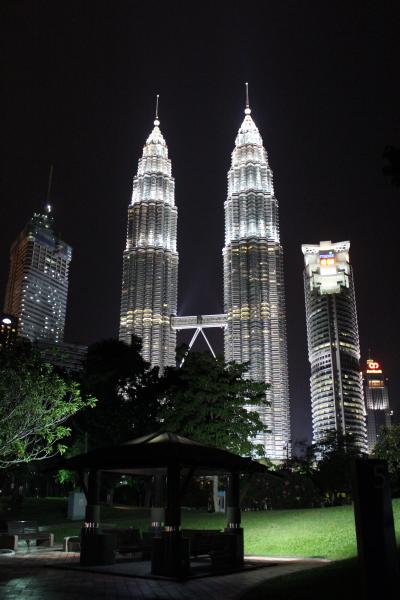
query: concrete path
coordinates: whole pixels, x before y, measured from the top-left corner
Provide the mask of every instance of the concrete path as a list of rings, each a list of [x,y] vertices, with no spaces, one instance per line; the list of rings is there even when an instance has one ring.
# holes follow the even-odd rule
[[[78,600],[82,599],[97,600],[101,599],[114,600],[128,599],[133,600],[155,599],[160,600],[237,600],[246,589],[270,578],[320,566],[329,561],[313,559],[304,560],[252,557],[252,560],[259,560],[265,567],[234,574],[193,579],[183,583],[160,580],[145,579],[100,573],[92,573],[56,568],[67,562],[78,563],[79,554],[45,550],[38,552],[18,553],[13,557],[0,557],[0,600]],[[274,566],[267,565],[275,562]]]

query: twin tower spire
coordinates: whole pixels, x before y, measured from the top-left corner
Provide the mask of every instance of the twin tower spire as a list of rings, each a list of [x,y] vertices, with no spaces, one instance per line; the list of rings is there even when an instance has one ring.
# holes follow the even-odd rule
[[[272,459],[283,459],[290,455],[290,425],[285,306],[283,271],[283,253],[279,238],[278,203],[274,193],[272,173],[260,133],[251,116],[248,87],[246,83],[245,117],[236,137],[228,179],[228,192],[225,204],[225,245],[223,249],[224,315],[177,317],[178,262],[177,243],[177,208],[175,204],[175,185],[166,143],[159,126],[159,98],[157,94],[154,127],[146,141],[133,182],[132,198],[128,210],[127,242],[123,255],[123,268],[119,338],[129,344],[133,334],[142,338],[142,356],[153,366],[158,366],[161,372],[168,366],[176,366],[176,331],[185,328],[201,329],[206,321],[224,329],[224,352],[226,361],[249,362],[250,378],[271,384],[267,394],[268,406],[259,410],[269,432],[260,434],[257,442],[263,445],[266,456]]]

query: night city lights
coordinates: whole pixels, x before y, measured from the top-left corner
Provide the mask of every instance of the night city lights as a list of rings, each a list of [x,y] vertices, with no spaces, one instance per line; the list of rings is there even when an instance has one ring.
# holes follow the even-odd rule
[[[0,295],[0,598],[93,599],[284,600],[384,600],[398,596],[400,577],[400,413],[398,253],[398,214],[400,187],[400,3],[396,1],[335,0],[163,1],[147,2],[5,0],[1,10],[2,73]]]

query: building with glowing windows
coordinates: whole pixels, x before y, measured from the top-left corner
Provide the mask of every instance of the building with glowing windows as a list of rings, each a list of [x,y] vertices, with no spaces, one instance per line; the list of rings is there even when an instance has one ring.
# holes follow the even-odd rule
[[[63,341],[67,304],[69,267],[73,251],[69,245],[59,239],[54,230],[54,223],[49,206],[47,212],[41,213],[35,213],[11,247],[10,258],[10,269],[5,301],[4,311],[18,319],[18,334],[33,341],[44,339],[57,343]]]
[[[178,254],[176,248],[177,226],[177,209],[175,205],[175,183],[171,173],[171,162],[165,140],[160,130],[160,124],[157,113],[154,127],[145,144],[133,182],[133,190],[131,202],[128,209],[128,220],[126,246],[123,255],[123,266],[119,339],[129,344],[133,333],[142,339],[142,355],[151,365],[160,367],[161,372],[167,365],[175,365],[176,331],[170,327],[170,317],[176,315],[177,295]]]
[[[266,396],[271,406],[259,409],[263,421],[270,431],[260,435],[257,441],[264,445],[266,455],[272,459],[286,459],[290,454],[290,415],[287,352],[285,302],[283,270],[283,252],[280,244],[278,202],[274,194],[273,177],[261,136],[252,116],[247,98],[244,119],[237,134],[228,177],[228,192],[225,204],[225,246],[223,250],[224,274],[224,310],[226,314],[226,325],[224,339],[226,361],[249,362],[250,377],[255,380],[270,383],[270,388]]]
[[[363,373],[364,393],[367,421],[368,452],[372,453],[379,436],[379,432],[383,427],[387,428],[391,428],[391,412],[389,402],[388,382],[383,373],[381,364],[374,359],[369,358],[366,363]]]
[[[315,245],[301,245],[305,263],[304,278],[308,347],[308,354],[311,367],[310,381],[313,434],[314,443],[324,439],[328,432],[335,431],[352,436],[355,446],[361,452],[367,452],[366,419],[360,365],[360,351],[353,274],[349,259],[349,241],[334,243],[328,241]]]

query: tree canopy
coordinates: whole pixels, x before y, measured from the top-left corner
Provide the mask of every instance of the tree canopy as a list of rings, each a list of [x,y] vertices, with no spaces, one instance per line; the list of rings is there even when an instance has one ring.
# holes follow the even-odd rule
[[[83,390],[99,399],[94,410],[80,412],[76,420],[76,430],[87,433],[89,448],[117,444],[158,429],[158,391],[160,383],[157,368],[151,369],[148,363],[141,356],[141,340],[134,335],[130,345],[114,339],[105,340],[89,346],[83,379]]]
[[[327,432],[325,438],[313,446],[314,457],[318,459],[313,476],[313,480],[324,496],[325,501],[333,504],[337,503],[341,503],[344,498],[351,499],[352,489],[352,477],[351,473],[353,460],[361,456],[360,450],[355,446],[351,435],[338,432],[333,430]]]
[[[58,452],[64,451],[66,447],[62,440],[72,432],[66,421],[84,407],[94,407],[95,399],[90,396],[82,398],[79,384],[69,378],[57,374],[52,366],[44,362],[38,352],[26,341],[0,351],[0,468],[36,460],[42,460]]]
[[[373,454],[375,458],[386,460],[388,464],[388,470],[390,475],[392,487],[392,493],[396,495],[400,494],[400,424],[395,424],[390,428],[384,428],[380,430],[379,437],[375,446]]]
[[[215,359],[208,353],[193,352],[188,355],[182,368],[171,368],[166,371],[163,382],[163,399],[160,412],[163,429],[184,435],[201,442],[206,443],[244,455],[257,454],[261,456],[264,452],[263,446],[255,444],[252,440],[257,434],[267,430],[256,409],[268,405],[266,398],[267,384],[253,381],[248,377],[248,365],[237,363],[225,363],[221,358]]]
[[[383,171],[384,175],[391,178],[392,185],[399,187],[400,185],[400,148],[392,146],[387,146],[384,151],[383,156],[386,160],[388,164],[383,167]]]

